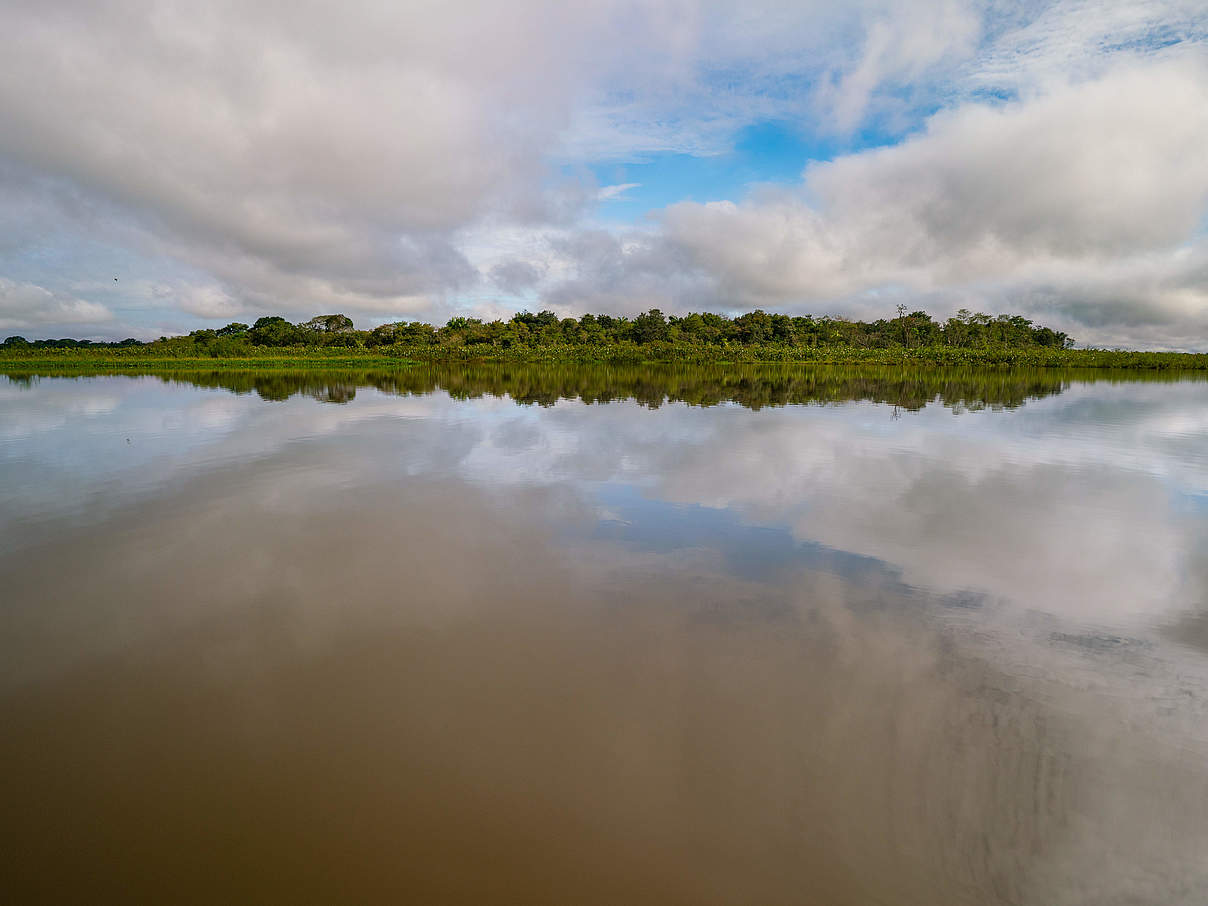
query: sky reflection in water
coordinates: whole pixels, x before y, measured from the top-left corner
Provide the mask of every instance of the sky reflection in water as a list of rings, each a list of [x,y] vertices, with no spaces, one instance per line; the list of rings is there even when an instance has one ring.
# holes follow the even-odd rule
[[[268,387],[229,377],[40,379],[0,383],[0,668],[6,815],[6,870],[31,900],[88,888],[95,899],[426,898],[442,901],[777,903],[1203,903],[1208,892],[1208,630],[1208,382],[949,377],[920,387],[894,374],[831,373],[791,387],[782,372],[583,375],[527,371],[278,379]],[[601,405],[562,399],[574,387]]]

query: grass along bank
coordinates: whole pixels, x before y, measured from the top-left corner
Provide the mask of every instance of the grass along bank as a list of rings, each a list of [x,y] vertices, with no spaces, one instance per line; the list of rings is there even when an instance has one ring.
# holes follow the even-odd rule
[[[852,365],[983,366],[1046,368],[1098,368],[1164,370],[1208,370],[1208,354],[1087,349],[985,347],[979,348],[942,346],[865,348],[841,345],[810,347],[770,343],[744,344],[702,344],[660,341],[643,344],[627,341],[608,344],[555,343],[536,346],[493,347],[480,345],[395,345],[371,348],[253,347],[230,354],[186,348],[167,349],[151,344],[136,347],[0,348],[0,369],[17,370],[36,365],[60,369],[163,370],[199,368],[260,369],[396,367],[401,365],[476,362],[614,364],[677,363],[694,364],[763,363]]]

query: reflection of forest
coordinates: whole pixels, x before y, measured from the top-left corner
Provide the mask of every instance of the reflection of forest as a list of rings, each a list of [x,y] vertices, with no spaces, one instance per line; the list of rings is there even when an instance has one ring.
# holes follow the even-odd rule
[[[670,401],[702,406],[731,402],[753,409],[769,406],[866,400],[917,411],[933,401],[953,409],[1015,408],[1025,401],[1061,393],[1075,381],[1169,381],[1189,379],[1187,374],[1099,371],[1090,378],[1085,370],[1048,369],[916,368],[852,366],[643,365],[639,366],[480,364],[467,365],[415,366],[384,370],[234,370],[139,372],[202,387],[220,387],[236,393],[255,392],[265,400],[282,400],[303,394],[325,402],[347,403],[355,398],[357,388],[370,387],[389,394],[422,395],[442,390],[457,398],[506,396],[522,404],[551,405],[560,399],[577,399],[589,404],[631,399],[651,409]],[[10,374],[9,379],[19,381],[57,374],[51,370]],[[99,370],[91,374],[132,373]],[[87,376],[75,370],[62,376]]]

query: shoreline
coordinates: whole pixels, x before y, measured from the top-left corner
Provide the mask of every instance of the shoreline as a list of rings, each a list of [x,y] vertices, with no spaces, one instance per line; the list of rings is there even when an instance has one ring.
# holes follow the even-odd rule
[[[848,347],[797,348],[780,346],[655,348],[594,346],[483,350],[462,346],[439,348],[393,347],[389,352],[348,353],[347,349],[318,350],[311,348],[284,351],[280,348],[265,349],[264,354],[228,356],[170,356],[133,349],[80,350],[62,349],[24,352],[0,351],[0,371],[19,371],[31,368],[140,370],[209,369],[264,369],[400,367],[471,364],[530,365],[861,365],[929,368],[954,366],[1150,370],[1208,371],[1208,354],[1142,351],[933,347],[867,349]]]

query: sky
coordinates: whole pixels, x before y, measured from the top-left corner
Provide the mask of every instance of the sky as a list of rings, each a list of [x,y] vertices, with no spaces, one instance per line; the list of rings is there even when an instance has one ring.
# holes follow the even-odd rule
[[[945,318],[960,308],[1023,315],[1072,334],[1081,345],[1208,350],[1208,5],[1202,0],[969,0],[737,3],[672,0],[313,2],[208,2],[5,0],[0,21],[0,335],[149,339],[278,313],[293,320],[342,311],[363,328],[393,321],[508,317],[517,310],[612,313],[764,310],[864,318],[892,317],[900,303]]]

